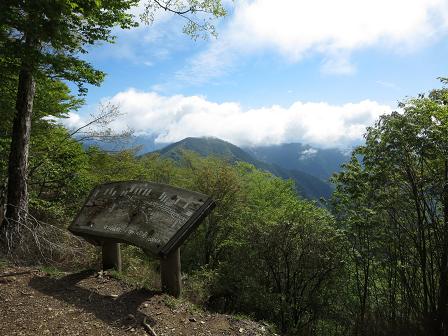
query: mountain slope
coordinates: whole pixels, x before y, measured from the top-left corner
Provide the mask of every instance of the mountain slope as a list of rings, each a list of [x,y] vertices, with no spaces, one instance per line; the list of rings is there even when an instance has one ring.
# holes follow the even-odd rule
[[[225,159],[233,163],[233,162],[242,161],[250,163],[256,166],[265,164],[258,160],[257,160],[240,148],[230,143],[220,139],[208,137],[200,138],[189,137],[177,142],[169,145],[157,151],[162,157],[174,159],[176,161],[180,160],[181,150],[187,150],[192,151],[202,156],[217,156]]]
[[[194,138],[190,137],[177,142],[157,151],[162,157],[171,159],[178,162],[182,159],[182,150],[187,150],[195,152],[202,156],[215,156],[223,158],[232,163],[240,161],[249,163],[262,170],[270,172],[275,175],[285,179],[291,179],[295,181],[298,192],[303,196],[312,199],[328,198],[331,194],[333,188],[327,183],[318,178],[307,173],[296,169],[286,169],[275,164],[267,163],[257,159],[242,149],[230,143],[220,139],[214,138]]]
[[[302,171],[326,181],[330,178],[332,174],[340,170],[340,165],[348,161],[349,156],[340,150],[335,148],[325,149],[319,149],[298,143],[290,143],[285,144],[266,146],[257,146],[244,148],[247,152],[257,159],[272,164],[274,164],[286,169]]]

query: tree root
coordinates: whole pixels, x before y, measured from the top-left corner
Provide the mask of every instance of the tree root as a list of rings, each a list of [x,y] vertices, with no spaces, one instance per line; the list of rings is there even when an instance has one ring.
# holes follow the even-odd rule
[[[145,317],[142,323],[143,326],[145,330],[149,335],[153,336],[157,336],[157,335],[150,325],[148,324],[150,323],[147,323],[146,317]]]

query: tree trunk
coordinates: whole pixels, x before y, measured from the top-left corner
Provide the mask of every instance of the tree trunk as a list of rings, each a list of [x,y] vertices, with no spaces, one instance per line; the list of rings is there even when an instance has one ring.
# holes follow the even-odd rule
[[[444,175],[444,185],[442,198],[444,219],[442,238],[442,245],[441,243],[442,251],[440,261],[439,292],[437,314],[435,321],[435,335],[447,335],[447,325],[448,286],[448,160],[445,160]]]
[[[13,233],[18,231],[19,226],[25,219],[28,208],[27,178],[29,149],[31,126],[31,119],[33,108],[33,103],[35,92],[35,83],[32,72],[28,67],[22,65],[19,78],[16,106],[16,113],[14,118],[11,141],[8,169],[8,178],[7,201],[5,217],[1,225],[2,233],[13,240],[7,242],[8,244],[14,244]]]

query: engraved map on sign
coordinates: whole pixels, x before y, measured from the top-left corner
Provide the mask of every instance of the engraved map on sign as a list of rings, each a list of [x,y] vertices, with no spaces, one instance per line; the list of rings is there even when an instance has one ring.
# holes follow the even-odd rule
[[[69,228],[71,232],[97,242],[106,239],[133,244],[154,255],[166,254],[173,248],[179,245],[191,231],[206,215],[214,206],[214,202],[206,195],[166,185],[149,182],[117,182],[100,185],[93,190],[84,206]]]

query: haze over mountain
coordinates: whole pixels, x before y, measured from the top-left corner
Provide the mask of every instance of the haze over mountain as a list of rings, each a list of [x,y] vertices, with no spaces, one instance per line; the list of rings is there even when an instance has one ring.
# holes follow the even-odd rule
[[[132,136],[128,139],[116,141],[108,142],[93,140],[83,140],[84,147],[95,146],[107,151],[118,151],[125,150],[131,148],[135,148],[139,154],[142,154],[160,149],[168,145],[165,143],[159,143],[155,142],[156,136],[154,135],[146,135],[144,136]]]
[[[257,159],[269,163],[274,164],[286,169],[299,170],[324,180],[328,181],[332,174],[340,170],[341,165],[349,159],[350,150],[343,151],[336,148],[322,149],[299,143],[286,143],[284,144],[265,146],[255,146],[243,148],[249,153]]]

